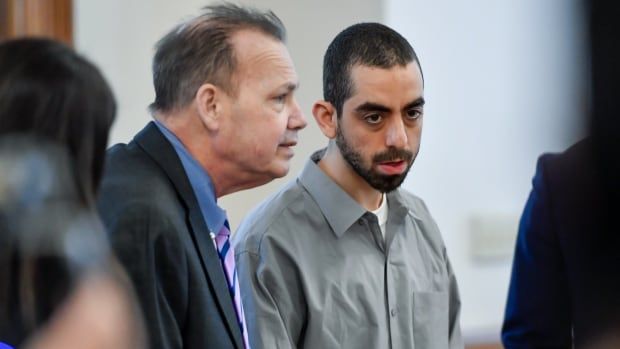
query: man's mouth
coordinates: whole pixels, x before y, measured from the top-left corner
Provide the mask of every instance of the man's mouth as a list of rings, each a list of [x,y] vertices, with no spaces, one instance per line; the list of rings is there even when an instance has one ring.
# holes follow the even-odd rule
[[[386,175],[398,175],[404,173],[404,172],[407,168],[407,162],[403,160],[396,160],[392,161],[387,161],[378,163],[378,167],[379,171]]]

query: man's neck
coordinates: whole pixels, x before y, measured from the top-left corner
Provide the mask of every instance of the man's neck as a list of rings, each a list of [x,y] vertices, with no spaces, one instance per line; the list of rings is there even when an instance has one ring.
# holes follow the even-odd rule
[[[211,140],[206,129],[199,121],[198,117],[191,115],[190,111],[186,110],[168,114],[158,114],[153,117],[162,124],[172,133],[178,138],[188,152],[210,176],[214,189],[214,193],[217,198],[239,191],[262,185],[272,180],[272,178],[265,176],[260,178],[255,175],[245,173],[239,170],[237,164],[218,158],[210,149],[209,143]]]
[[[336,146],[329,146],[323,157],[318,163],[319,168],[335,182],[357,202],[368,211],[376,210],[381,205],[382,193],[372,187],[361,177],[354,171],[342,156]]]

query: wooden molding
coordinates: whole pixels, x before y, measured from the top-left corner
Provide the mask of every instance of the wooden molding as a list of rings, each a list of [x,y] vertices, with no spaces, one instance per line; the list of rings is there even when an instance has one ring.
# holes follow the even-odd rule
[[[29,36],[53,38],[63,42],[71,46],[73,42],[72,0],[0,0],[0,39]]]

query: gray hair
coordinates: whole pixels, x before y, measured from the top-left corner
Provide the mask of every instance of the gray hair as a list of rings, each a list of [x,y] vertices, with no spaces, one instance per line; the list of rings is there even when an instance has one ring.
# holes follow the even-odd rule
[[[236,91],[234,76],[237,64],[232,43],[230,39],[235,32],[245,29],[257,30],[283,43],[286,38],[286,31],[282,22],[272,11],[262,11],[229,3],[223,3],[205,7],[202,14],[177,26],[162,38],[156,45],[156,52],[152,63],[153,79],[156,97],[154,102],[149,106],[150,111],[170,111],[187,106],[193,99],[199,87],[205,83],[211,83],[234,95]]]

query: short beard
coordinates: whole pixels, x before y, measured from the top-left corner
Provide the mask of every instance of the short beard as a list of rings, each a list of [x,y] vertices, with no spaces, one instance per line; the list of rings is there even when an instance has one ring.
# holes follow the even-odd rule
[[[365,168],[361,154],[352,147],[343,135],[340,124],[336,131],[336,143],[343,157],[352,169],[372,187],[382,193],[388,193],[398,188],[402,183],[406,177],[413,163],[416,155],[411,152],[403,149],[389,148],[383,152],[375,154],[372,158],[370,167]],[[407,168],[402,174],[392,175],[383,175],[372,169],[373,164],[397,159],[405,160],[408,164]]]

